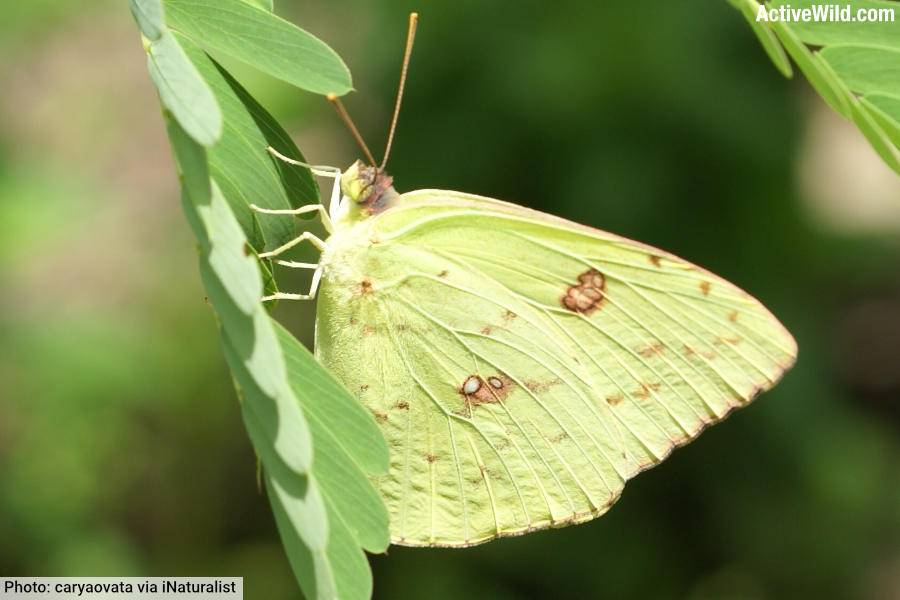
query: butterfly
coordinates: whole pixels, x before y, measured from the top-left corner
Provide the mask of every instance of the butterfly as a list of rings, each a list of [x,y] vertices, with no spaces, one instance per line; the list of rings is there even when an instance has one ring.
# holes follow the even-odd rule
[[[306,232],[280,248],[261,255],[284,265],[315,269],[309,294],[277,293],[267,299],[310,299],[318,293],[315,340],[316,355],[374,415],[391,449],[390,471],[374,480],[390,512],[392,542],[412,546],[469,546],[506,536],[587,521],[605,513],[619,497],[627,481],[774,385],[796,360],[797,346],[791,335],[759,301],[727,281],[672,254],[641,243],[514,204],[456,191],[428,190],[397,193],[384,169],[381,163],[359,161],[345,171],[313,166],[314,173],[335,179],[329,204],[278,211],[254,208],[262,213],[291,214],[318,211],[330,235],[324,241]],[[305,240],[322,250],[319,263],[293,263],[276,257]],[[412,17],[394,119],[395,126],[415,25]]]

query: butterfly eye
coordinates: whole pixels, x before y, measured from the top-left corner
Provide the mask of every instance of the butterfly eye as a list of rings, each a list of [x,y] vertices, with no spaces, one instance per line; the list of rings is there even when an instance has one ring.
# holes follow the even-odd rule
[[[479,377],[475,376],[471,376],[467,378],[462,387],[462,391],[468,395],[474,394],[480,389],[481,385],[481,381]]]

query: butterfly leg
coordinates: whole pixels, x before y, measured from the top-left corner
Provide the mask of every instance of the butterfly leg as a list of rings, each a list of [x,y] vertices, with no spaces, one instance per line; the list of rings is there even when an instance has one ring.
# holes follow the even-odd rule
[[[263,214],[280,215],[299,215],[314,212],[319,212],[320,218],[325,228],[329,233],[333,233],[333,224],[326,207],[322,204],[306,205],[296,209],[268,209],[260,207],[255,204],[250,204],[250,208],[255,212]]]
[[[274,156],[285,162],[309,168],[316,175],[334,179],[328,209],[322,204],[307,205],[296,209],[266,209],[251,203],[250,208],[256,212],[263,214],[282,215],[290,215],[294,216],[314,212],[318,212],[324,228],[330,233],[334,232],[333,219],[336,215],[340,202],[340,180],[342,173],[339,169],[332,167],[318,167],[297,161],[281,154],[270,146],[267,150]],[[315,297],[322,274],[322,269],[319,264],[282,260],[275,260],[276,264],[291,268],[314,269],[310,290],[307,294],[299,294],[280,292],[262,298],[263,301],[283,299],[288,300],[309,300]],[[310,232],[303,232],[300,236],[271,251],[259,254],[259,258],[271,258],[277,256],[303,242],[308,241],[322,252],[326,246],[325,242]]]
[[[269,146],[267,151],[280,160],[289,164],[306,167],[315,175],[333,179],[333,183],[327,215],[323,208],[322,216],[323,223],[330,234],[333,230],[331,219],[335,218],[340,205],[340,181],[342,173],[339,168],[327,166],[317,166],[296,160],[286,156]]]
[[[322,269],[316,265],[312,265],[315,268],[310,289],[307,294],[301,294],[278,292],[268,296],[263,297],[261,301],[278,300],[310,300],[315,298],[315,297],[322,273]],[[280,265],[288,261],[279,261]],[[285,265],[289,267],[294,265]]]
[[[326,247],[325,242],[311,232],[306,231],[299,236],[293,239],[279,247],[271,251],[258,254],[259,258],[271,258],[279,255],[305,241],[310,241],[318,250],[323,251]]]
[[[307,294],[296,294],[279,292],[262,298],[263,301],[279,299],[292,300],[308,300],[314,298],[322,275],[322,270],[319,264],[282,260],[275,260],[276,264],[292,268],[314,269],[311,287]],[[272,258],[279,255],[305,241],[310,241],[319,251],[324,250],[326,246],[325,242],[310,232],[304,232],[299,236],[272,251],[258,254],[259,258]]]

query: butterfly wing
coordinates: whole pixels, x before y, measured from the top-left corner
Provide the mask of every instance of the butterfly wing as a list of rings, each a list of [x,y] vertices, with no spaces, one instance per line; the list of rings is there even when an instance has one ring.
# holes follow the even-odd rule
[[[423,190],[402,195],[399,206],[373,217],[335,241],[327,256],[317,324],[317,353],[376,416],[392,450],[391,471],[377,482],[390,509],[393,541],[400,544],[466,546],[503,536],[588,520],[605,512],[619,496],[627,478],[663,460],[674,447],[685,443],[775,383],[796,358],[794,339],[757,300],[720,278],[670,254],[630,240],[507,203],[454,192]]]

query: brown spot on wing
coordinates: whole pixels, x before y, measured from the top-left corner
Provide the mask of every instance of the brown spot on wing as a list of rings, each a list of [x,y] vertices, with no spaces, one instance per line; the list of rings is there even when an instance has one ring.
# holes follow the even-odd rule
[[[742,339],[738,336],[734,336],[726,337],[718,337],[714,340],[714,344],[718,346],[733,345],[737,345],[741,343]]]
[[[595,269],[590,269],[577,276],[578,283],[569,286],[560,300],[562,306],[570,311],[587,315],[598,309],[605,297],[605,285],[606,281],[604,275]]]
[[[728,316],[729,321],[736,323],[738,319],[738,313],[735,309],[735,311],[731,311]]]
[[[660,383],[641,383],[638,388],[633,394],[636,398],[646,399],[650,397],[653,392],[658,391],[660,387]]]
[[[661,267],[661,258],[659,255],[651,254],[648,257],[650,262],[656,267],[659,268]]]
[[[488,336],[492,334],[493,332],[493,327],[489,325],[487,326],[486,326],[481,329],[481,333]]]
[[[485,465],[478,465],[485,480],[486,479],[499,479],[500,477],[498,472],[490,468]]]
[[[365,337],[372,334],[376,331],[375,327],[369,324],[364,324],[362,328],[362,333]]]
[[[704,280],[700,282],[699,287],[701,291],[704,296],[708,296],[710,292],[711,288],[711,283],[708,281]]]
[[[445,269],[446,270],[442,270],[437,276],[440,278],[446,278],[449,273],[449,271]]]
[[[504,321],[508,323],[516,318],[517,318],[517,314],[507,309],[504,313],[503,318]]]
[[[509,378],[501,374],[489,376],[486,380],[476,375],[469,375],[458,389],[459,394],[463,395],[470,406],[476,406],[481,404],[494,403],[498,402],[506,398],[514,384]]]
[[[365,276],[358,285],[358,294],[363,295],[371,292],[373,285],[371,279]]]
[[[431,464],[438,460],[438,458],[435,454],[431,453],[429,453],[425,456],[427,463]]]
[[[612,406],[616,406],[617,405],[624,400],[624,396],[620,393],[616,393],[605,398],[608,404]]]
[[[404,410],[409,410],[409,404],[408,402],[404,400],[399,400],[401,401],[398,401],[396,405],[395,405],[397,409]]]
[[[639,354],[644,357],[648,358],[654,355],[662,355],[666,349],[664,344],[660,342],[656,342],[656,343],[649,345],[643,347],[639,349]]]
[[[548,391],[552,387],[561,383],[561,381],[557,379],[557,380],[548,381],[526,380],[524,382],[525,387],[533,393],[538,394]]]
[[[568,434],[564,431],[550,438],[549,439],[550,442],[556,444],[560,442],[564,439],[568,437]]]
[[[382,411],[374,409],[371,411],[375,418],[379,422],[386,422],[388,419],[388,414]]]

